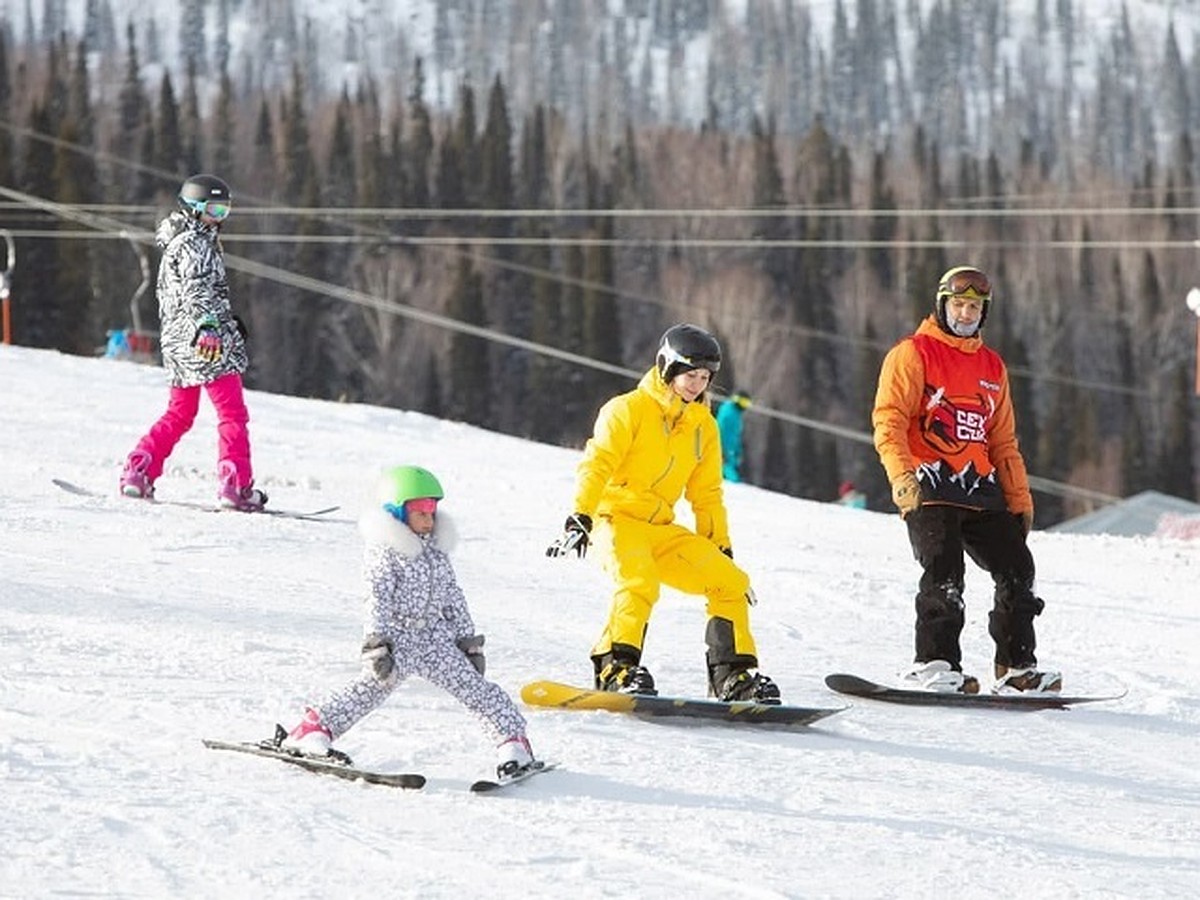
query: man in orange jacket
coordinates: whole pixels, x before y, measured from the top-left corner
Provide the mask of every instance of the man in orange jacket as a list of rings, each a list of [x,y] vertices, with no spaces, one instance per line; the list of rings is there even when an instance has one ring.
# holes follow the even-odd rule
[[[914,553],[923,570],[916,599],[915,666],[903,677],[908,686],[937,691],[978,692],[979,680],[962,672],[960,638],[964,623],[964,552],[993,577],[995,589],[988,630],[995,643],[995,693],[1061,690],[1061,674],[1037,669],[1033,620],[1045,604],[1033,594],[1035,567],[1026,539],[1033,523],[1033,506],[1025,465],[1018,445],[1006,366],[996,352],[985,346],[980,333],[993,295],[988,277],[979,269],[961,265],[946,272],[939,282],[933,313],[887,354],[881,369],[873,413],[874,444],[892,486],[893,500],[906,524]]]

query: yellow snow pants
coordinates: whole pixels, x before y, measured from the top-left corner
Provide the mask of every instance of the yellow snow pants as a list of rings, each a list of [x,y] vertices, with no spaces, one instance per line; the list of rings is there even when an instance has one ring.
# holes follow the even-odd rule
[[[593,547],[600,552],[604,568],[617,584],[607,623],[591,654],[595,658],[609,652],[614,644],[628,645],[641,651],[646,627],[663,583],[685,593],[706,596],[706,616],[727,620],[732,626],[733,647],[710,649],[710,654],[757,657],[755,644],[749,628],[749,577],[711,541],[677,524],[661,525],[620,517],[600,520],[593,536]]]

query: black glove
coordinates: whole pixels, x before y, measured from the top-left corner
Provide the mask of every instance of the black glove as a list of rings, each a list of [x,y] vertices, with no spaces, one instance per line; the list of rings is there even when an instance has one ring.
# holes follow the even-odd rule
[[[732,547],[728,546],[723,547],[719,547],[721,553],[725,555],[732,560],[734,557]]]
[[[547,548],[546,555],[552,557],[564,556],[574,551],[579,558],[586,556],[590,541],[589,536],[592,529],[592,520],[587,514],[575,513],[567,518],[562,536]]]
[[[362,659],[365,667],[369,669],[377,680],[384,681],[392,674],[395,665],[392,643],[378,635],[372,634],[365,639],[362,649]]]
[[[457,640],[457,646],[465,655],[481,676],[485,674],[486,662],[483,647],[485,640],[485,635],[472,635]]]

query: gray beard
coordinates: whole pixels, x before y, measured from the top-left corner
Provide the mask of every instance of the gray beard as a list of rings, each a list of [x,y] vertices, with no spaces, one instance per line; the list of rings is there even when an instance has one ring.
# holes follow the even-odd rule
[[[978,321],[965,325],[961,325],[955,322],[951,321],[948,323],[951,331],[957,336],[965,338],[973,337],[978,331],[981,323]]]

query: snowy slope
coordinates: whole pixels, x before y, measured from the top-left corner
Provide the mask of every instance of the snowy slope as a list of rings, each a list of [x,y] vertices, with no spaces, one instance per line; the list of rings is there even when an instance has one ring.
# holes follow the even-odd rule
[[[904,709],[864,701],[804,732],[655,724],[608,714],[527,710],[534,749],[563,768],[495,798],[470,796],[465,786],[491,768],[492,752],[476,723],[449,698],[424,683],[409,683],[340,743],[363,764],[429,775],[421,794],[350,784],[266,761],[203,749],[199,738],[255,739],[355,673],[360,630],[359,541],[352,523],[310,523],[64,494],[49,482],[55,475],[111,492],[122,456],[166,401],[159,370],[1,346],[0,553],[0,896],[335,897],[1192,897],[1200,882],[1200,680],[1197,548],[1164,541],[1034,534],[1046,612],[1040,621],[1041,660],[1064,670],[1071,690],[1129,688],[1124,700],[1067,712],[1009,713]],[[412,461],[441,475],[463,536],[456,563],[479,626],[488,635],[489,675],[514,693],[531,678],[587,679],[587,651],[607,610],[607,581],[594,565],[543,557],[569,506],[575,453],[403,412],[251,393],[252,435],[260,483],[280,508],[340,504],[351,519],[364,483],[379,466]],[[760,600],[754,619],[763,666],[793,703],[842,704],[820,682],[825,672],[846,669],[887,678],[909,659],[912,594],[917,573],[898,519],[733,486],[728,492],[737,558],[752,573]],[[699,601],[668,592],[655,613],[645,657],[664,690],[702,693],[703,620]],[[210,498],[216,429],[207,405],[158,486],[161,498]],[[966,662],[986,675],[986,578],[970,570]]]

